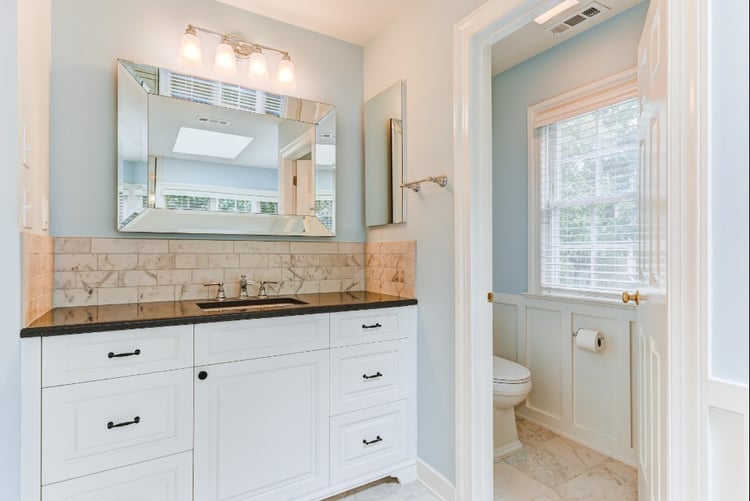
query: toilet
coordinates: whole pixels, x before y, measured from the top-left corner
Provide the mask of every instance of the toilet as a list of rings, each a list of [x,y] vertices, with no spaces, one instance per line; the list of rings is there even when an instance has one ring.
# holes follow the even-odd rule
[[[493,445],[495,458],[503,457],[521,448],[516,425],[514,407],[526,399],[532,387],[530,372],[526,367],[512,361],[495,356],[493,360]]]

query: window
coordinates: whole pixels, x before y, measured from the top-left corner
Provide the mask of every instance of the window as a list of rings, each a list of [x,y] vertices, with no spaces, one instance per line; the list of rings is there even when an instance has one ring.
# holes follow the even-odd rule
[[[533,221],[530,233],[536,242],[533,282],[529,290],[543,293],[609,296],[633,287],[638,282],[638,257],[639,241],[638,218],[638,103],[634,81],[626,80],[627,86],[618,80],[614,85],[606,81],[595,84],[598,88],[587,88],[533,107],[529,113],[531,127],[530,172],[534,190],[534,207],[530,207]]]
[[[258,90],[245,88],[240,86],[169,71],[164,69],[160,69],[159,77],[161,84],[159,88],[159,94],[171,97],[212,105],[278,116],[283,116],[286,104],[286,97]]]

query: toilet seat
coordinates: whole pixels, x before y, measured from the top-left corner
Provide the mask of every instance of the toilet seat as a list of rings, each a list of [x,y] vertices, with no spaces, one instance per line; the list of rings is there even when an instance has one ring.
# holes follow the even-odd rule
[[[493,386],[504,385],[525,385],[531,381],[530,371],[525,367],[512,361],[495,356],[493,359]]]

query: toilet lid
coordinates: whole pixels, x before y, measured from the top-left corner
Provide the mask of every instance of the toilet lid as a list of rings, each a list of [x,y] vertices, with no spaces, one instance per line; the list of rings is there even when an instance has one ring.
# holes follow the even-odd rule
[[[512,361],[497,357],[493,357],[493,381],[507,384],[520,383],[524,383],[530,381],[530,371],[525,367]]]

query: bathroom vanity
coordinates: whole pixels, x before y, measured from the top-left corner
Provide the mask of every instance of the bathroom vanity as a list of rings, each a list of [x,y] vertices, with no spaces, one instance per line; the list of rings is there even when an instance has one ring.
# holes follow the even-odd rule
[[[389,475],[407,483],[416,478],[416,300],[362,292],[294,296],[307,304],[288,306],[202,311],[191,302],[154,303],[56,309],[22,331],[23,395],[23,500],[37,501],[123,499],[178,501],[321,499]]]

